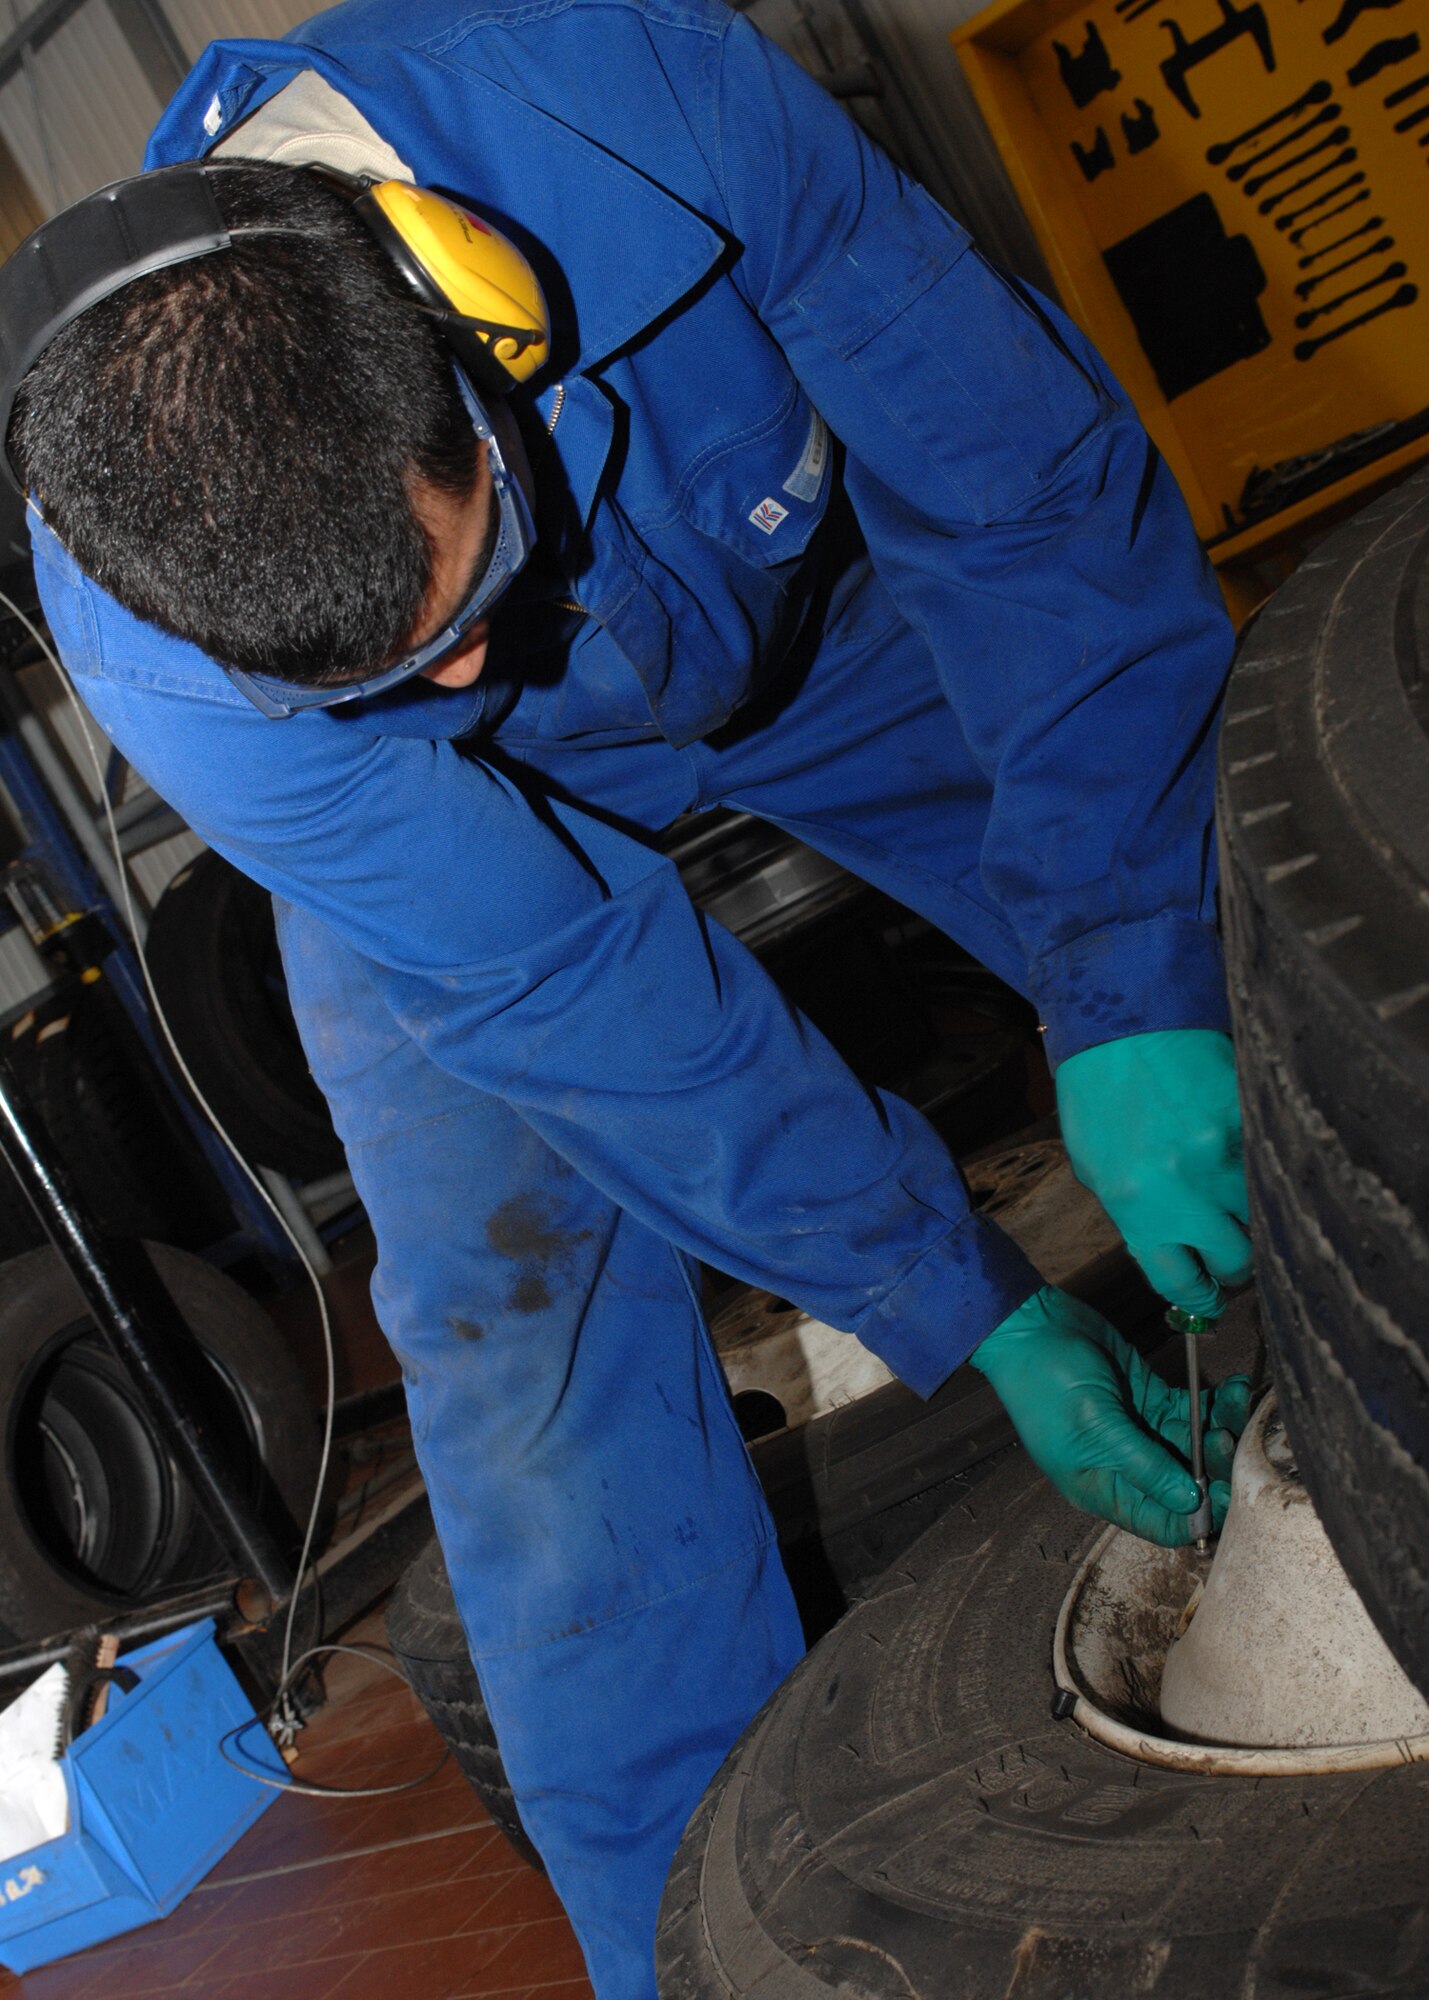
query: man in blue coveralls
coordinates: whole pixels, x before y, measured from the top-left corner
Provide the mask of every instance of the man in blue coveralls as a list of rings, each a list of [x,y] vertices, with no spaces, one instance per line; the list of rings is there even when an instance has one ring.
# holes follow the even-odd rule
[[[1213,913],[1212,736],[1229,654],[1227,625],[1180,499],[1115,382],[1065,318],[994,271],[798,69],[717,0],[350,1],[281,42],[218,43],[199,62],[153,138],[148,169],[208,155],[224,240],[78,309],[23,382],[8,445],[29,489],[37,574],[50,625],[85,702],[126,755],[211,844],[275,894],[293,1001],[379,1240],[375,1300],[406,1377],[413,1428],[453,1583],[522,1814],[575,1923],[601,2000],[650,2000],[656,1902],[681,1828],[736,1734],[800,1655],[799,1627],[698,1310],[697,1258],[775,1290],[860,1339],[924,1394],[970,1355],[995,1384],[1035,1459],[1079,1503],[1167,1544],[1190,1537],[1187,1410],[1097,1315],[1052,1289],[968,1199],[942,1143],[907,1105],[862,1086],[735,941],[696,913],[648,835],[684,812],[727,803],[785,826],[938,923],[1039,1006],[1071,1154],[1166,1297],[1204,1311],[1248,1268],[1233,1066]],[[310,164],[453,193],[520,243],[551,303],[551,358],[503,409],[472,392],[347,197]],[[1212,1465],[1222,1475],[1244,1396],[1229,1390],[1212,1416]],[[525,439],[538,534],[528,562],[518,466]]]

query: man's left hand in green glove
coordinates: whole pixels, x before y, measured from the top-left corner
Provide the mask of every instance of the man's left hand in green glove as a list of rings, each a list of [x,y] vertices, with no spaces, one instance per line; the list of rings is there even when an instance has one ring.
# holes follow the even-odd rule
[[[1252,1264],[1233,1046],[1227,1036],[1215,1030],[1181,1029],[1131,1035],[1083,1050],[1062,1062],[1055,1075],[1062,1131],[1074,1171],[1101,1201],[1149,1281],[1167,1300],[1191,1313],[1213,1317],[1223,1306],[1222,1286],[1246,1281]]]

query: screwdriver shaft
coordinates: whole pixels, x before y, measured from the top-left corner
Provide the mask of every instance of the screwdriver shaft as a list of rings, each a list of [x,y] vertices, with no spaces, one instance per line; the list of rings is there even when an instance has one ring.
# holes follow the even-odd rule
[[[1184,1331],[1186,1366],[1189,1395],[1191,1468],[1199,1496],[1199,1503],[1192,1522],[1196,1549],[1203,1554],[1208,1550],[1211,1528],[1208,1484],[1205,1472],[1203,1432],[1201,1410],[1199,1357],[1194,1323],[1187,1323]]]

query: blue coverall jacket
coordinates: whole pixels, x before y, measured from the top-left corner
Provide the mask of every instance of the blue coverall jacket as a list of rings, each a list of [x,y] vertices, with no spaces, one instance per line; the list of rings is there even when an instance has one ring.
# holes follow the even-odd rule
[[[766,1285],[861,1339],[925,1393],[1040,1281],[967,1197],[941,1143],[907,1106],[861,1087],[734,942],[695,916],[670,865],[632,831],[730,797],[819,839],[818,792],[879,766],[878,703],[916,656],[941,707],[948,836],[935,896],[929,860],[883,879],[1036,1001],[1052,1060],[1138,1030],[1227,1025],[1213,914],[1212,730],[1229,651],[1226,622],[1179,496],[1107,370],[1067,320],[983,263],[962,229],[877,152],[808,78],[719,0],[351,0],[279,42],[221,42],[204,55],[163,118],[148,165],[199,155],[305,66],[327,78],[425,182],[468,199],[527,249],[554,312],[553,362],[518,407],[534,438],[543,561],[498,611],[485,675],[461,694],[418,683],[370,703],[265,720],[209,658],[121,610],[33,519],[42,600],[67,665],[104,730],[203,837],[276,894],[304,1033],[378,1227],[384,1320],[403,1357],[439,1528],[521,1801],[606,1996],[646,1994],[654,1898],[680,1823],[731,1736],[798,1651],[793,1618],[762,1554],[768,1531],[703,1360],[639,1401],[634,1328],[655,1307],[690,1317],[689,1254]],[[590,1480],[669,1479],[627,1503],[645,1539],[610,1556],[582,1545],[583,1597],[549,1580],[569,1522],[513,1556],[531,1515],[463,1525],[493,1400],[519,1401],[533,1326],[564,1282],[588,1347],[594,1292],[611,1299],[629,1232],[640,1232],[646,1274],[609,1307],[608,1379],[581,1405],[570,1357],[520,1448],[538,1457],[556,1431],[589,1439]],[[494,1342],[440,1349],[461,1284],[479,1282],[454,1203],[537,1281],[505,1374]],[[552,1250],[490,1162],[527,1144],[574,1204],[600,1204]],[[823,682],[819,664],[767,729],[758,719],[785,662],[823,633],[873,635]],[[706,1454],[700,1474],[660,1432],[655,1393]],[[654,1641],[634,1613],[685,1601],[687,1625]],[[675,1694],[683,1647],[726,1704]],[[680,1748],[649,1741],[659,1703],[682,1710]],[[790,795],[748,773],[776,740]],[[680,1276],[651,1281],[648,1245],[678,1246]],[[438,1150],[464,1120],[464,1167],[410,1139],[419,1124]],[[683,1490],[697,1495],[663,1541],[649,1524]],[[854,866],[879,845],[858,830],[829,845]],[[626,1778],[610,1780],[611,1738],[634,1731]]]

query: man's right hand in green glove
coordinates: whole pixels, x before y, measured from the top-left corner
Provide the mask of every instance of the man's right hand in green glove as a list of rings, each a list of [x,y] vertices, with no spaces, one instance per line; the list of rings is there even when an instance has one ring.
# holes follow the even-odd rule
[[[970,1358],[995,1388],[1031,1457],[1064,1496],[1082,1508],[1165,1547],[1189,1544],[1199,1495],[1189,1469],[1189,1393],[1166,1385],[1098,1312],[1055,1287],[1043,1287],[985,1338]],[[1248,1416],[1249,1385],[1245,1376],[1233,1376],[1217,1389],[1205,1417],[1205,1459],[1215,1528],[1220,1529],[1229,1500],[1229,1475],[1235,1442]]]

